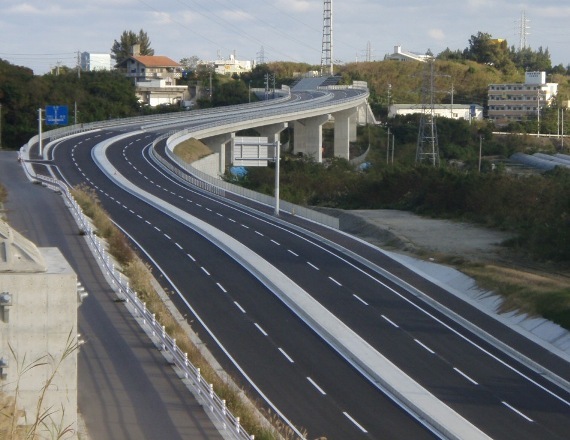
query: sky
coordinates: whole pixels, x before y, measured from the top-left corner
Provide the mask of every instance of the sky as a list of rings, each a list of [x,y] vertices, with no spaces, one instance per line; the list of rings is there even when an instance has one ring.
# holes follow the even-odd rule
[[[179,61],[183,58],[195,56],[203,60],[226,59],[234,52],[238,60],[291,61],[319,65],[321,61],[323,30],[323,0],[46,0],[0,0],[0,58],[12,64],[31,68],[35,74],[45,74],[58,65],[76,67],[78,52],[109,53],[115,40],[119,40],[123,31],[146,31],[155,53]],[[405,51],[425,53],[429,50],[436,55],[447,48],[461,51],[469,47],[470,37],[482,32],[507,40],[509,46],[520,47],[522,43],[534,50],[549,49],[553,66],[561,64],[565,67],[570,64],[570,0],[537,0],[525,2],[509,0],[332,0],[332,31],[333,59],[336,64],[358,61],[381,60],[398,45]]]

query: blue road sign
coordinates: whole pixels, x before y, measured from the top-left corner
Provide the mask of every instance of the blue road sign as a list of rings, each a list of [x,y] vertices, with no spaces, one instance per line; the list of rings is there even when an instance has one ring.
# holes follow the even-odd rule
[[[68,106],[46,106],[45,113],[45,117],[46,125],[68,125]]]

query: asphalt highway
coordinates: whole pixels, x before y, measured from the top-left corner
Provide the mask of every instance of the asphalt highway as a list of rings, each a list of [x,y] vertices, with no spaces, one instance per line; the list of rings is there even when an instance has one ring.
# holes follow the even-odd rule
[[[493,438],[564,438],[570,427],[568,393],[502,353],[377,273],[308,233],[175,182],[149,161],[146,151],[155,134],[148,133],[116,143],[107,154],[118,172],[129,178],[132,183],[220,229],[242,242],[284,272],[368,342],[440,399]],[[430,435],[353,369],[243,269],[197,234],[113,185],[92,162],[90,149],[99,142],[118,133],[102,132],[63,141],[56,147],[54,159],[59,171],[72,186],[84,181],[93,187],[114,219],[169,277],[236,361],[237,365],[229,362],[223,350],[209,341],[209,346],[228,370],[240,376],[245,372],[279,410],[296,425],[308,429],[311,436],[324,435],[330,438],[419,438]],[[568,365],[559,364],[559,373],[568,379]],[[421,289],[439,295],[434,286],[424,283]],[[338,241],[347,242],[343,235]]]
[[[178,377],[123,306],[112,301],[115,295],[102,274],[83,237],[78,234],[78,229],[61,196],[39,185],[31,185],[16,160],[16,152],[2,151],[0,155],[0,180],[8,191],[8,200],[4,207],[10,225],[40,247],[57,247],[73,268],[89,295],[79,309],[79,332],[86,343],[80,347],[78,358],[78,405],[91,440],[154,440],[164,438],[176,440],[217,440],[222,438],[192,395],[181,383]]]

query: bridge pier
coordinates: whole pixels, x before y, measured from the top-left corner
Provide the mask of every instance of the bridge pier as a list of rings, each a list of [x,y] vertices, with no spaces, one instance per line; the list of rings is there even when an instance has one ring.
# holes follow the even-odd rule
[[[261,137],[267,137],[269,143],[273,143],[277,142],[280,138],[280,134],[284,129],[288,127],[287,121],[282,123],[278,123],[264,126],[257,127],[256,129],[260,134]]]
[[[318,163],[322,162],[322,145],[323,141],[322,136],[322,125],[330,119],[330,114],[322,115],[294,121],[294,153],[301,153],[314,158]]]
[[[333,114],[334,120],[334,156],[349,160],[349,142],[354,142],[357,138],[357,134],[356,129],[357,125],[358,113],[357,108],[353,108],[345,110]]]
[[[226,144],[231,141],[235,136],[235,132],[224,134],[201,139],[203,142],[218,155],[218,171],[219,175],[224,175],[226,166],[227,163],[231,164],[231,147],[226,149]]]

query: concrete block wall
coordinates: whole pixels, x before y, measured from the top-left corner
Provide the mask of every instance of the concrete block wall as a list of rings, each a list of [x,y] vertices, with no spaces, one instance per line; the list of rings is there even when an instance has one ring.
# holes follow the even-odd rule
[[[58,249],[42,247],[39,251],[45,263],[45,270],[27,271],[0,271],[0,294],[9,295],[10,305],[0,306],[3,310],[8,308],[8,313],[0,313],[0,357],[8,365],[1,369],[0,388],[2,393],[16,398],[17,408],[23,411],[18,423],[29,424],[35,422],[38,402],[42,395],[42,390],[53,375],[52,380],[43,397],[42,410],[50,409],[52,421],[47,421],[47,427],[42,427],[42,438],[55,438],[55,425],[69,426],[76,433],[77,429],[77,319],[78,306],[77,276]],[[64,358],[65,349],[70,349],[70,353]],[[35,363],[41,364],[23,372]],[[64,438],[77,438],[76,434]]]

